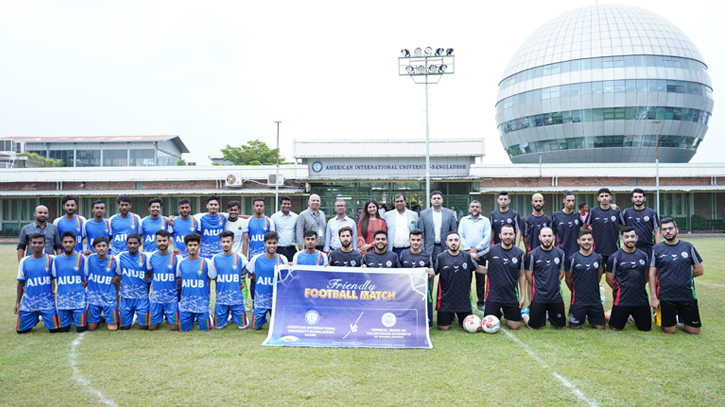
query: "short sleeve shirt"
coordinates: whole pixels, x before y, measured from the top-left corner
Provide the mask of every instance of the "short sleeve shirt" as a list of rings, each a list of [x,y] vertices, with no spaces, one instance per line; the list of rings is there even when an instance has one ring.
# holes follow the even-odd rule
[[[554,247],[549,251],[545,251],[539,246],[530,251],[526,257],[526,269],[533,273],[532,281],[533,285],[532,290],[533,291],[532,302],[543,303],[554,303],[562,301],[560,278],[560,270],[564,270],[565,264],[564,253],[561,249]]]
[[[577,241],[582,224],[579,212],[572,212],[571,214],[567,214],[563,211],[558,211],[553,214],[552,221],[552,228],[556,241],[557,247],[563,250],[567,258],[579,250],[579,246]]]
[[[697,251],[691,243],[685,241],[679,240],[676,245],[669,245],[665,242],[661,242],[653,247],[652,256],[650,266],[657,268],[657,296],[660,300],[671,301],[691,301],[697,299],[695,289],[692,266],[702,263],[702,259]]]
[[[401,267],[398,255],[393,252],[387,249],[386,252],[382,254],[378,254],[374,251],[368,252],[363,256],[363,260],[364,264],[368,267],[375,268],[399,268]]]
[[[611,208],[604,210],[598,205],[589,211],[586,220],[586,225],[591,225],[594,244],[594,251],[604,256],[608,256],[619,250],[619,225],[624,223],[620,209],[615,210]]]
[[[477,254],[479,261],[487,261],[488,263],[486,295],[484,300],[505,305],[518,305],[519,299],[523,293],[518,293],[518,283],[520,272],[525,266],[525,255],[524,251],[517,247],[513,246],[507,250],[503,248],[500,244],[496,244],[485,249]]]
[[[654,209],[645,207],[643,210],[637,210],[633,207],[631,208],[627,208],[623,211],[624,225],[635,227],[634,228],[638,237],[636,244],[636,247],[649,252],[654,244],[654,229],[659,229],[659,218],[656,211]]]
[[[400,257],[401,267],[406,268],[419,268],[423,267],[428,268],[433,268],[432,259],[430,254],[422,250],[420,253],[412,253],[410,249],[406,249],[400,253]]]
[[[340,249],[335,249],[330,253],[329,260],[329,266],[346,267],[360,267],[363,263],[363,257],[357,250],[353,250],[348,253],[344,252]]]
[[[537,217],[532,214],[525,218],[524,222],[523,235],[528,237],[528,243],[527,252],[528,252],[540,246],[539,236],[541,229],[548,227],[552,227],[552,218],[545,214]]]
[[[647,262],[649,258],[647,253],[638,249],[633,253],[628,253],[621,249],[609,257],[607,269],[607,273],[613,273],[615,278],[615,283],[612,289],[613,303],[614,306],[646,306],[649,304],[645,286],[647,282],[648,269],[649,265]]]
[[[215,303],[225,305],[239,305],[244,304],[244,299],[241,288],[242,275],[247,264],[246,258],[241,253],[233,252],[231,255],[227,256],[222,253],[215,255],[212,260],[214,264],[217,274],[215,291],[216,295]]]
[[[600,304],[601,300],[599,288],[599,269],[604,267],[602,256],[596,252],[592,252],[589,256],[585,256],[577,251],[568,258],[567,272],[571,273],[572,286],[571,295],[571,304],[582,305],[593,305]]]
[[[455,256],[451,255],[447,249],[436,257],[434,269],[436,274],[439,275],[438,292],[436,294],[436,305],[437,311],[450,313],[471,312],[471,300],[470,291],[473,271],[479,266],[470,253],[461,251]]]
[[[492,228],[492,233],[494,237],[494,244],[498,244],[501,243],[499,235],[501,231],[501,227],[506,224],[514,226],[515,231],[520,230],[521,226],[521,221],[519,213],[512,209],[510,209],[503,213],[501,213],[500,208],[490,213],[490,220]]]

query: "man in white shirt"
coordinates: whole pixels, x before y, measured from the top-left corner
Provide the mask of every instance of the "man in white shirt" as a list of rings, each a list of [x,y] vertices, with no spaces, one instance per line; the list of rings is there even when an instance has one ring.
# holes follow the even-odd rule
[[[386,223],[388,235],[388,249],[399,255],[402,251],[406,250],[410,247],[409,236],[411,231],[415,229],[419,220],[417,213],[406,209],[406,202],[403,194],[399,194],[394,197],[395,210],[388,211],[383,218]]]
[[[346,216],[346,201],[338,198],[335,202],[334,210],[335,210],[337,216],[328,220],[326,229],[325,238],[324,252],[328,253],[333,250],[340,248],[341,246],[338,233],[339,229],[345,226],[351,227],[353,230],[353,239],[352,244],[353,250],[357,250],[357,226],[353,220]]]
[[[276,231],[279,236],[277,253],[283,255],[288,259],[292,259],[297,251],[295,243],[296,238],[297,214],[291,211],[292,200],[289,196],[282,196],[280,199],[280,210],[270,217],[275,225]]]

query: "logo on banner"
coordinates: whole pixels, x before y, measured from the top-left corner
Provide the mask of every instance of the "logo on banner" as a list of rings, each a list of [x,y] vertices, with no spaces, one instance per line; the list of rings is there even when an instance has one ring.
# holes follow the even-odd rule
[[[319,314],[318,312],[314,310],[309,310],[305,315],[305,321],[310,325],[314,325],[318,323],[320,319],[319,318]]]
[[[394,326],[396,323],[396,319],[395,315],[389,312],[385,313],[382,317],[382,322],[384,326],[389,328],[390,327]]]

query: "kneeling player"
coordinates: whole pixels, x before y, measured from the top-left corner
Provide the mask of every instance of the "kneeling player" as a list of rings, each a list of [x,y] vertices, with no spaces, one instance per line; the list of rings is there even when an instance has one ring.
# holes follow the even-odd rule
[[[316,249],[317,243],[317,233],[311,229],[304,232],[304,240],[305,250],[300,251],[295,254],[292,260],[293,265],[319,265],[328,266],[328,258],[326,254],[321,251]]]
[[[88,330],[93,331],[98,328],[102,313],[109,331],[117,331],[120,320],[117,302],[117,297],[121,273],[120,264],[114,256],[108,254],[108,239],[104,237],[96,237],[93,242],[94,253],[87,258],[86,266],[88,278],[87,288],[88,312]]]
[[[252,329],[259,330],[266,322],[266,314],[272,312],[273,288],[273,283],[275,267],[279,265],[287,265],[288,261],[285,257],[276,253],[278,241],[278,236],[276,232],[271,231],[264,234],[264,242],[265,252],[258,254],[251,259],[247,267],[247,271],[256,282],[256,290],[254,300],[254,304],[252,324]]]
[[[230,320],[237,324],[239,329],[248,329],[248,322],[245,309],[243,292],[245,269],[247,262],[243,255],[232,251],[234,243],[234,232],[228,230],[221,232],[220,237],[223,252],[213,256],[212,261],[217,272],[216,283],[216,298],[215,303],[216,329],[224,329]]]
[[[217,273],[213,262],[199,256],[201,236],[195,233],[185,235],[184,241],[189,256],[180,262],[177,271],[178,283],[181,290],[181,298],[179,304],[179,316],[182,332],[191,330],[197,321],[202,331],[207,331],[216,325],[209,311],[210,307],[210,280],[216,279]]]
[[[30,236],[30,243],[32,254],[21,259],[18,267],[17,282],[17,294],[14,312],[18,317],[16,331],[21,334],[28,332],[38,324],[41,315],[46,328],[52,333],[62,330],[59,318],[56,312],[55,304],[50,273],[54,261],[53,256],[43,253],[45,246],[45,234],[35,233]]]
[[[579,232],[579,237],[577,241],[580,249],[569,257],[565,281],[571,292],[571,303],[569,313],[569,324],[571,329],[580,329],[586,317],[590,324],[597,329],[605,329],[606,321],[599,293],[599,284],[604,269],[603,258],[600,254],[593,252],[593,242],[591,229],[586,229]]]
[[[75,233],[68,230],[61,236],[64,253],[55,258],[52,269],[52,275],[56,285],[57,308],[62,327],[70,329],[70,325],[74,324],[78,333],[82,332],[87,330],[87,321],[88,317],[87,310],[86,293],[87,277],[85,273],[85,266],[86,260],[81,253],[74,251],[77,240]]]
[[[178,265],[182,259],[182,255],[176,255],[169,249],[170,235],[168,231],[164,230],[160,230],[156,232],[156,244],[159,250],[149,255],[148,266],[148,270],[152,273],[151,278],[151,292],[149,296],[151,320],[151,324],[148,329],[152,331],[157,329],[163,321],[164,315],[171,326],[172,331],[180,330],[179,319],[177,275]]]
[[[429,279],[427,285],[427,305],[428,321],[429,331],[433,326],[433,303],[432,294],[435,275],[433,268],[433,261],[430,253],[424,252],[422,248],[423,242],[423,231],[415,227],[409,234],[409,238],[410,248],[406,250],[402,250],[400,254],[400,263],[403,268],[426,268],[429,275]]]
[[[642,331],[650,331],[652,321],[645,287],[649,273],[647,261],[649,256],[644,252],[636,248],[638,237],[636,230],[631,226],[626,226],[620,232],[623,247],[609,257],[606,276],[606,280],[613,291],[613,304],[609,321],[609,325],[612,330],[619,331],[624,328],[630,315],[631,315],[638,329]]]
[[[535,248],[527,255],[526,262],[527,266],[526,271],[527,280],[532,288],[529,308],[530,312],[523,317],[525,323],[531,329],[540,329],[546,325],[546,317],[548,312],[550,324],[558,329],[564,329],[566,321],[564,304],[561,295],[561,285],[560,281],[564,276],[564,252],[560,249],[553,246],[553,233],[550,227],[542,227],[539,234],[540,246]]]

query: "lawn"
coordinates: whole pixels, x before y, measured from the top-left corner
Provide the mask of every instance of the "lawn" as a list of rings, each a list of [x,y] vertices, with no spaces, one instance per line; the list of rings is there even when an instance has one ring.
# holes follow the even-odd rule
[[[27,335],[16,335],[13,311],[17,266],[14,245],[0,245],[0,339],[0,405],[171,405],[377,405],[468,405],[477,404],[529,406],[552,405],[725,405],[725,320],[725,274],[721,259],[725,239],[691,239],[704,259],[705,275],[695,280],[703,324],[702,334],[695,337],[680,331],[675,335],[666,335],[658,329],[640,334],[630,323],[624,332],[598,331],[588,327],[579,331],[550,329],[501,332],[493,335],[466,333],[457,326],[449,332],[431,331],[433,350],[270,348],[260,346],[268,331],[229,329],[205,333],[197,329],[184,334],[171,331],[166,323],[156,333],[137,330],[110,332],[103,326],[96,332],[51,334],[40,326]],[[565,304],[570,298],[564,285]],[[612,306],[609,298],[605,308]]]

